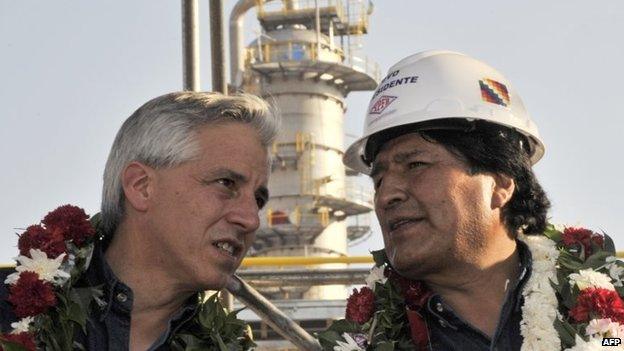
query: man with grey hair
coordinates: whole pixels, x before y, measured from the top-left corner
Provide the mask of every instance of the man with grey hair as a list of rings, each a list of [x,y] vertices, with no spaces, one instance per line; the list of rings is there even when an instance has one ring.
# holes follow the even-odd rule
[[[255,96],[243,94],[227,96],[216,93],[178,92],[158,97],[144,104],[125,121],[115,139],[105,168],[101,218],[103,234],[95,249],[91,263],[84,277],[87,285],[102,287],[104,303],[90,311],[85,335],[79,335],[77,341],[89,350],[169,350],[176,334],[188,329],[198,312],[198,292],[222,289],[239,265],[254,239],[259,223],[258,212],[268,200],[267,186],[269,170],[268,147],[276,136],[279,121],[269,111],[267,103]],[[0,322],[7,323],[3,315]]]

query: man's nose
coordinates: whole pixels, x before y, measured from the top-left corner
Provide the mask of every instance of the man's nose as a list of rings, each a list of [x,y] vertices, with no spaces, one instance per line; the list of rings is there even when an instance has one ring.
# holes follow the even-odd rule
[[[259,209],[256,198],[254,194],[241,194],[232,205],[227,217],[229,222],[238,226],[246,232],[253,232],[257,230],[260,224],[259,215]]]
[[[384,177],[375,194],[375,206],[379,209],[390,209],[396,205],[407,200],[408,196],[406,188],[407,184],[405,179],[393,173],[387,173]]]

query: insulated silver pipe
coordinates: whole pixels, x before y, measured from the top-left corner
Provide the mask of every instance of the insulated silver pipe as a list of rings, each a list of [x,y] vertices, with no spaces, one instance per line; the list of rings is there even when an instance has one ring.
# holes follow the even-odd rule
[[[224,49],[223,26],[223,5],[222,0],[210,0],[210,22],[211,44],[212,74],[212,90],[226,94],[227,94],[227,83],[225,77],[225,56]]]
[[[244,69],[244,62],[243,57],[244,49],[244,17],[247,11],[255,6],[256,6],[257,0],[239,0],[232,10],[229,21],[230,49],[230,84],[239,84],[238,79]],[[263,0],[264,4],[272,0]]]
[[[183,90],[189,91],[200,91],[199,63],[199,45],[198,22],[198,0],[182,0],[182,17],[183,71]]]
[[[276,332],[302,350],[311,351],[321,351],[322,349],[318,341],[297,324],[289,318],[272,304],[263,296],[237,276],[234,274],[227,284],[227,290],[240,301],[256,313],[261,319],[272,327]]]
[[[244,51],[244,16],[248,10],[254,7],[256,2],[255,0],[239,0],[234,7],[230,15],[229,25],[230,45],[230,84],[237,84],[237,78],[244,68],[243,64],[242,55]]]

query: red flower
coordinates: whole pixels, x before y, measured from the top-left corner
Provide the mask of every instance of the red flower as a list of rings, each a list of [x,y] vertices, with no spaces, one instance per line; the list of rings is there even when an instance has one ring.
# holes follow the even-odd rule
[[[46,253],[49,258],[55,258],[64,253],[66,253],[66,248],[63,235],[60,231],[51,231],[44,228],[40,225],[32,225],[19,237],[18,246],[21,255],[30,257],[29,249],[38,249]]]
[[[367,287],[362,287],[359,292],[354,288],[353,293],[347,300],[346,315],[346,319],[357,322],[359,324],[364,324],[373,316],[374,310],[374,291]]]
[[[40,280],[38,274],[33,272],[26,271],[20,273],[20,276],[15,285],[11,285],[8,300],[15,306],[14,311],[17,317],[21,318],[35,315],[46,312],[48,308],[56,305],[56,298],[52,284],[46,281]]]
[[[423,307],[427,300],[432,294],[431,292],[422,281],[414,281],[399,275],[396,271],[389,267],[386,267],[384,273],[398,288],[405,300],[406,304],[410,310],[419,311]]]
[[[412,310],[407,309],[406,313],[410,328],[410,336],[418,351],[422,351],[426,350],[429,343],[429,336],[427,324],[424,319],[419,312]]]
[[[591,245],[592,243],[598,246],[602,247],[604,240],[603,236],[599,234],[595,233],[590,230],[583,228],[569,227],[564,230],[562,235],[562,239],[565,246],[568,247],[575,245],[583,245],[586,257],[590,256],[592,253],[592,249]]]
[[[70,205],[64,205],[47,214],[44,218],[42,222],[51,231],[60,230],[66,240],[73,240],[74,244],[80,247],[87,242],[90,238],[94,236],[95,232],[88,219],[89,219],[84,210],[78,207]]]
[[[587,322],[591,319],[598,318],[611,318],[612,321],[622,324],[624,323],[624,303],[616,291],[600,288],[590,288],[582,290],[577,299],[577,303],[569,312],[570,317],[577,322]]]
[[[20,332],[22,333],[0,335],[0,340],[15,343],[21,345],[29,351],[36,351],[36,346],[33,337],[30,333],[24,332]],[[4,351],[3,347],[0,344],[0,351]]]

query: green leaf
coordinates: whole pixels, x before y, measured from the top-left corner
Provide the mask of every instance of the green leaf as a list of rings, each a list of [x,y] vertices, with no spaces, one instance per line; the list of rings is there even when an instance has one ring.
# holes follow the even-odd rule
[[[81,307],[79,303],[71,302],[69,306],[67,311],[68,319],[75,322],[80,325],[83,330],[86,328],[86,321],[88,316],[87,314],[88,310]]]
[[[571,271],[577,271],[583,268],[583,261],[579,258],[565,250],[561,250],[558,260],[558,263],[565,268]]]
[[[16,343],[8,341],[2,340],[0,340],[0,346],[6,351],[28,351],[23,345]]]
[[[384,249],[380,249],[382,250],[371,251],[374,261],[376,266],[382,266],[388,262],[388,259],[386,253]]]
[[[611,237],[605,233],[604,234],[604,230],[602,233],[604,237],[604,250],[610,253],[610,255],[615,255],[616,253],[616,251],[614,243]]]
[[[562,301],[563,303],[566,308],[571,309],[576,305],[576,295],[578,295],[578,289],[576,288],[570,289],[569,284],[567,284],[561,289],[561,293]],[[577,292],[575,295],[573,291]]]
[[[609,252],[605,251],[598,251],[589,257],[585,262],[582,269],[586,269],[590,268],[595,269],[605,264],[606,258],[607,257],[612,255]]]
[[[332,349],[333,351],[333,345],[336,345],[336,341],[344,341],[342,337],[342,333],[339,332],[334,330],[326,330],[324,331],[319,333],[318,332],[316,336],[322,346],[329,346],[331,351]]]
[[[213,338],[216,339],[220,351],[228,351],[228,349],[226,345],[223,341],[221,337],[218,332],[217,333],[213,333]]]
[[[544,235],[558,244],[561,240],[561,232],[555,229],[555,226],[551,224],[547,224],[545,232],[544,230]]]
[[[576,333],[573,327],[566,321],[562,321],[556,318],[553,324],[557,332],[560,336],[562,342],[565,349],[575,346],[575,337]]]
[[[101,213],[95,213],[89,220],[90,222],[92,227],[94,228],[97,233],[102,233],[103,231],[102,221],[101,217]]]
[[[374,350],[377,351],[391,351],[395,350],[395,342],[382,342],[377,345]]]
[[[350,333],[355,332],[361,332],[361,327],[356,322],[345,320],[347,319],[341,319],[336,321],[331,325],[330,329],[334,331],[338,332],[341,334],[346,332]]]

